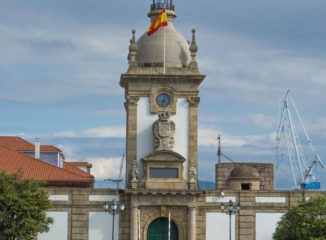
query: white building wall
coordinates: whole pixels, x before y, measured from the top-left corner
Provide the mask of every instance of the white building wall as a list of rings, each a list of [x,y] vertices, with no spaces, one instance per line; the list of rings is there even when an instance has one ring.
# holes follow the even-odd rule
[[[49,200],[54,201],[69,201],[69,195],[49,195]]]
[[[89,240],[111,240],[112,238],[112,227],[113,215],[109,213],[105,212],[90,212],[89,215]],[[119,215],[115,215],[114,221],[114,239],[117,240],[119,239]]]
[[[54,219],[54,223],[50,226],[50,231],[46,233],[39,234],[37,238],[39,240],[67,240],[68,238],[68,212],[47,212],[47,216],[52,218]]]
[[[206,202],[220,202],[227,203],[231,200],[232,202],[236,202],[236,197],[234,196],[207,196],[206,198]]]
[[[139,170],[139,176],[143,178],[143,172],[141,158],[154,151],[153,144],[153,138],[152,125],[158,118],[157,114],[150,114],[150,101],[148,97],[141,97],[138,102],[137,113],[137,162]],[[182,155],[186,160],[188,159],[189,119],[189,104],[186,98],[179,98],[177,102],[177,114],[171,116],[171,120],[175,122],[176,129],[174,137],[175,139],[175,146],[172,150]],[[186,180],[187,178],[186,174],[188,167],[188,160],[184,164],[184,172],[183,174]]]
[[[256,202],[265,203],[286,203],[286,197],[256,197]]]
[[[219,213],[213,212],[209,213],[206,213],[206,240],[229,240],[229,217],[227,214],[218,212]],[[235,217],[233,214],[231,217],[231,234],[232,240],[235,240]]]
[[[138,102],[137,111],[137,163],[139,170],[139,177],[142,178],[144,173],[143,172],[143,168],[141,160],[141,158],[154,151],[153,144],[152,145],[153,141],[152,124],[158,119],[157,115],[154,115],[150,113],[150,101],[148,97],[141,97]]]
[[[177,110],[176,115],[172,115],[170,119],[175,122],[176,129],[174,137],[175,141],[175,145],[173,149],[176,152],[182,155],[186,160],[183,165],[184,165],[184,170],[183,175],[186,180],[188,179],[187,173],[188,171],[188,163],[189,155],[188,157],[189,149],[189,104],[186,98],[178,98],[177,105]]]
[[[119,201],[120,199],[119,195],[89,195],[89,201],[112,201],[114,200]]]
[[[272,240],[273,238],[273,233],[274,233],[278,223],[283,215],[283,213],[256,213],[256,240]]]

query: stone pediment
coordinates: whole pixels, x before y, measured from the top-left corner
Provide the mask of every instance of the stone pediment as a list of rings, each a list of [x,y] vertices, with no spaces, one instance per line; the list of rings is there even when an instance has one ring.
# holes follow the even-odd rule
[[[184,162],[185,160],[185,158],[181,155],[180,154],[170,150],[158,150],[149,154],[143,158],[142,157],[142,161],[149,162]]]

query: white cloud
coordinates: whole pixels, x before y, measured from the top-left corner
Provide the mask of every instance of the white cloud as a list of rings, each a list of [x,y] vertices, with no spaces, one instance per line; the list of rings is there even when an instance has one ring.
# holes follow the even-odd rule
[[[206,127],[199,127],[198,132],[198,145],[201,146],[217,146],[217,139],[218,133],[217,129],[210,128]],[[231,136],[223,134],[220,135],[223,135],[223,145],[228,146],[228,147],[231,146],[239,147],[245,145],[246,143],[244,140],[239,137]]]
[[[318,101],[319,98],[323,97],[326,90],[325,79],[326,74],[325,72],[326,60],[322,58],[307,56],[299,51],[291,51],[287,49],[279,49],[274,46],[271,46],[254,38],[249,38],[239,33],[229,33],[203,32],[202,37],[203,52],[198,59],[201,70],[208,75],[202,85],[206,92],[215,92],[210,96],[224,102],[228,101],[254,104],[255,106],[264,105],[267,107],[275,106],[276,109],[279,97],[283,95],[286,89],[290,88],[301,98],[305,98],[305,102]],[[211,39],[214,39],[214,48],[206,49],[205,45],[210,45]]]
[[[97,180],[100,179],[104,179],[111,178],[115,179],[119,177],[121,162],[121,158],[115,157],[110,158],[100,157],[88,157],[87,156],[86,161],[93,164],[93,166],[91,170],[91,172],[95,177]],[[124,165],[124,169],[123,167],[122,177],[124,177],[125,169],[125,162]]]
[[[257,152],[263,153],[265,150],[256,148],[265,148],[269,152],[275,145],[276,134],[277,133],[273,132],[269,134],[256,135],[236,136],[221,133],[222,143],[223,147],[228,148],[232,148],[233,150],[240,149],[244,147],[248,147],[255,148]],[[198,145],[204,147],[217,146],[217,138],[218,132],[214,129],[210,127],[199,127],[198,132]]]
[[[118,138],[125,137],[125,130],[126,132],[125,126],[101,126],[103,127],[99,127],[87,129],[79,131],[65,131],[53,133],[54,138],[55,137],[67,137],[74,138],[72,137],[92,138],[99,138],[103,137],[110,138],[108,137]]]
[[[239,123],[251,124],[257,127],[266,129],[271,128],[275,128],[276,130],[277,124],[277,119],[276,117],[272,117],[261,113],[255,113],[253,114],[248,114],[233,116],[235,115],[222,115],[218,116],[212,115],[201,115],[199,116],[202,121],[210,123],[223,122],[232,123],[230,122]]]
[[[276,117],[272,117],[260,113],[256,114],[251,114],[243,117],[247,120],[251,122],[256,126],[262,128],[276,128],[277,126],[277,119]]]
[[[20,24],[0,23],[0,32],[2,32],[2,37],[0,40],[0,49],[1,53],[0,60],[0,74],[5,73],[2,78],[2,83],[0,91],[0,99],[34,102],[45,101],[56,101],[77,96],[83,96],[91,94],[122,95],[123,91],[118,84],[117,76],[127,70],[127,57],[129,40],[129,36],[117,26],[110,26],[104,31],[99,27],[93,27],[85,31],[85,27],[82,23],[74,24],[68,24],[64,26],[53,24],[44,24],[29,26],[23,26]],[[57,22],[57,16],[50,16],[54,18],[47,21]]]

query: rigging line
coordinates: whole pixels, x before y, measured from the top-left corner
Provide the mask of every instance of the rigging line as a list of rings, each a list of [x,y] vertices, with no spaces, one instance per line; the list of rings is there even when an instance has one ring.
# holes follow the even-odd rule
[[[229,157],[222,153],[220,154],[223,156],[228,160],[232,162],[234,162],[234,160],[233,160]]]
[[[297,159],[297,163],[299,167],[299,172],[301,179],[302,182],[303,180],[303,175],[300,161],[300,157],[299,150],[297,145],[295,129],[294,128],[292,119],[290,111],[288,107],[288,103],[286,100],[286,107],[289,123],[290,130],[292,139],[294,144],[294,147]]]
[[[297,181],[295,175],[295,170],[293,164],[293,160],[291,152],[289,148],[288,138],[287,137],[285,132],[284,131],[284,136],[288,152],[288,154],[289,158],[292,171],[292,174],[295,186],[297,187],[295,188],[298,188]]]
[[[317,159],[319,164],[324,168],[325,167],[323,163],[320,158],[319,154],[315,151],[315,149],[312,144],[312,141],[307,132],[304,126],[303,121],[300,114],[299,113],[294,102],[292,97],[290,95],[290,99],[293,105],[295,111],[297,115],[302,127],[307,140],[311,149],[315,155]]]

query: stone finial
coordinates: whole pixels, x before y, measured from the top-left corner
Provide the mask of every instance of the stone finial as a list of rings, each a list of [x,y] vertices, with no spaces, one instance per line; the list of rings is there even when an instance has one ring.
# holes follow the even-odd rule
[[[155,150],[159,150],[166,149],[171,150],[174,146],[174,138],[173,138],[175,131],[175,123],[171,120],[169,120],[171,113],[167,112],[163,111],[165,112],[159,112],[158,115],[159,119],[153,123],[153,132],[154,138],[153,143]]]
[[[190,67],[190,69],[194,70],[198,70],[198,65],[196,59],[196,54],[198,50],[198,47],[196,43],[196,38],[195,34],[196,30],[194,29],[192,29],[192,39],[191,44],[189,48],[191,57],[192,57],[189,67]]]
[[[128,58],[130,67],[134,67],[137,66],[136,56],[138,49],[138,44],[137,46],[135,35],[136,31],[134,28],[132,31],[132,37],[130,41],[129,51]]]
[[[192,40],[191,42],[190,51],[195,54],[196,54],[197,50],[198,52],[198,47],[196,43],[196,39],[195,32],[196,34],[196,29],[192,29],[192,34],[193,32],[192,36]]]

